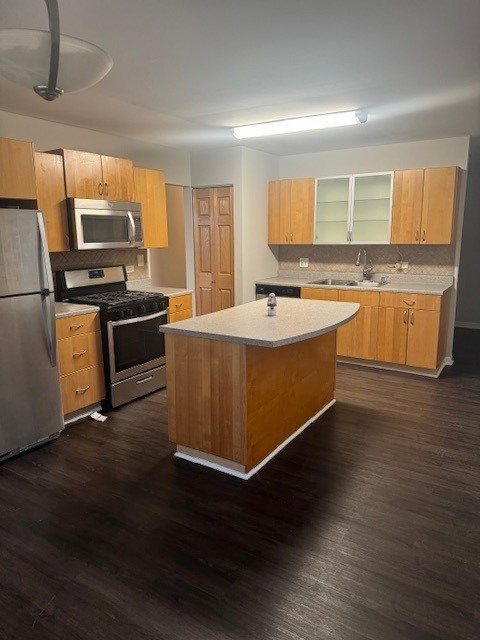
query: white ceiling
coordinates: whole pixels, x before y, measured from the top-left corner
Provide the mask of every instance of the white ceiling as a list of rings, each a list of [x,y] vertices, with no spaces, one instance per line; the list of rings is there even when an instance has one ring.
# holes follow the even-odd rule
[[[98,85],[79,93],[66,94],[53,103],[47,103],[30,91],[0,79],[0,109],[168,146],[190,150],[240,145],[281,155],[417,140],[480,134],[480,0],[220,0],[59,0],[61,32],[93,42],[110,53],[115,61],[113,69]],[[369,118],[366,125],[236,142],[229,130],[233,125],[356,108],[366,109]],[[44,0],[0,0],[0,23],[3,28],[49,28]]]

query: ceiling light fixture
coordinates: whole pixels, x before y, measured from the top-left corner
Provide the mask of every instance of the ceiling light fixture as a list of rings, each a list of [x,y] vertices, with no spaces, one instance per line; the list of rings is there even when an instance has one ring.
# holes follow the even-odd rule
[[[301,117],[235,127],[233,129],[233,134],[235,138],[240,139],[306,131],[364,123],[367,121],[367,114],[363,111],[358,110]]]
[[[47,7],[50,31],[22,29],[0,29],[0,74],[19,85],[34,89],[35,92],[47,101],[53,101],[65,92],[71,92],[85,89],[97,83],[109,72],[113,65],[113,61],[109,54],[91,43],[75,38],[60,34],[58,0],[45,0]]]

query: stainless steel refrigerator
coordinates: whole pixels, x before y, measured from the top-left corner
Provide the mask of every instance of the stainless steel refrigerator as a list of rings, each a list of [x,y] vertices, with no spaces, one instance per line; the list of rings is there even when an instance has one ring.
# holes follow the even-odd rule
[[[64,427],[61,400],[59,376],[56,358],[55,308],[53,282],[42,212],[33,210],[0,209],[0,462],[29,448],[43,443],[58,436]]]

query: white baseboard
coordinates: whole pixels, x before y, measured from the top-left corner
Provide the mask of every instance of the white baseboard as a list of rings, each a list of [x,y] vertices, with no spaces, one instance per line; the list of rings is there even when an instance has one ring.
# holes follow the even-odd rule
[[[259,464],[247,473],[241,472],[236,464],[213,455],[191,449],[193,455],[185,453],[181,450],[176,452],[174,456],[207,467],[241,479],[248,480],[254,475],[274,457],[286,446],[309,426],[313,422],[333,405],[337,401],[334,399],[323,408],[283,442],[273,451]],[[236,468],[231,468],[235,465]]]
[[[473,329],[480,330],[480,323],[462,322],[455,322],[455,327]]]

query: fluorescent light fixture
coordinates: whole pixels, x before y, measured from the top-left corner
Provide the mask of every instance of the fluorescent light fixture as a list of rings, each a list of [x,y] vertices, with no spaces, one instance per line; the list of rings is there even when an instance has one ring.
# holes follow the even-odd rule
[[[238,139],[307,131],[319,129],[364,123],[368,120],[366,113],[362,111],[348,111],[295,118],[268,122],[235,127],[233,129],[233,135]]]

